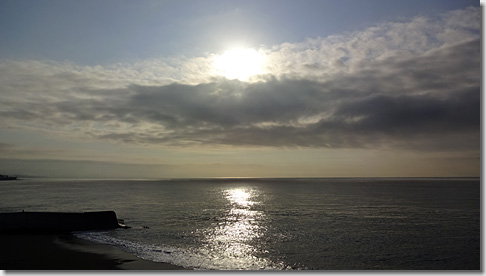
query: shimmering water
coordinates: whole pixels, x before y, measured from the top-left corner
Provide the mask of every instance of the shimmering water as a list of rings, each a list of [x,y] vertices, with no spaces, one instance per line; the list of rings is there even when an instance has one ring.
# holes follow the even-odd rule
[[[146,259],[159,262],[167,262],[195,269],[317,269],[321,270],[412,269],[480,269],[480,179],[422,179],[320,178],[316,179],[205,179],[183,180],[58,180],[34,179],[0,183],[0,212],[29,211],[82,211],[113,210],[132,228],[98,232],[84,232],[75,234],[82,238],[113,245]]]

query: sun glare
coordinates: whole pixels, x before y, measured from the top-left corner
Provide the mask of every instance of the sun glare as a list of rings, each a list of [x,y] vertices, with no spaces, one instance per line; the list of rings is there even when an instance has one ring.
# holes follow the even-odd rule
[[[213,64],[216,74],[223,76],[229,79],[237,79],[243,81],[247,81],[253,76],[264,73],[263,69],[264,61],[264,55],[260,53],[254,49],[248,48],[239,48],[225,51],[224,53],[216,57]]]

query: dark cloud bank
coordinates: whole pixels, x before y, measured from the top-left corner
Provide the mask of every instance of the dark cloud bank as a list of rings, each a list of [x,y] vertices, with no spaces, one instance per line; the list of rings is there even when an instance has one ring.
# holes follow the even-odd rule
[[[71,125],[81,122],[92,122],[104,126],[99,128],[91,128],[87,133],[97,138],[140,144],[193,145],[205,144],[243,146],[356,148],[404,148],[422,150],[479,150],[480,132],[480,40],[473,40],[453,46],[435,50],[417,58],[407,59],[390,58],[373,63],[353,73],[341,73],[318,80],[295,79],[290,76],[270,77],[265,81],[250,83],[220,79],[197,85],[172,84],[163,86],[131,86],[124,89],[106,91],[92,91],[93,99],[71,99],[48,104],[27,104],[1,114],[4,119],[36,119],[42,124]]]

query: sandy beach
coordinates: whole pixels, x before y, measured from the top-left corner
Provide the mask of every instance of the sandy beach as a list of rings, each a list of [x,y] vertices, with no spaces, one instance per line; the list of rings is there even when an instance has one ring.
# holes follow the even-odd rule
[[[152,271],[163,270],[182,270],[185,268],[165,263],[158,263],[142,259],[112,246],[95,243],[79,239],[71,235],[67,234],[53,235],[55,234],[2,234],[0,237],[0,244],[2,245],[0,257],[0,269],[8,271],[13,270],[28,271],[45,270],[134,270]]]

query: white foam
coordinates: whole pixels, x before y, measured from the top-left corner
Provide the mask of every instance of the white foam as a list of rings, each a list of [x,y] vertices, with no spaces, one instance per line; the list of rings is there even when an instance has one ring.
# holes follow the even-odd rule
[[[211,252],[206,250],[192,251],[166,246],[142,244],[142,243],[118,239],[107,235],[107,232],[78,232],[74,235],[79,238],[103,244],[115,246],[126,252],[133,254],[143,259],[158,262],[169,263],[191,269],[212,270],[236,270],[240,269],[249,270],[273,270],[290,269],[282,264],[277,264],[268,260],[254,257],[248,258],[237,258],[229,256],[215,256]]]

